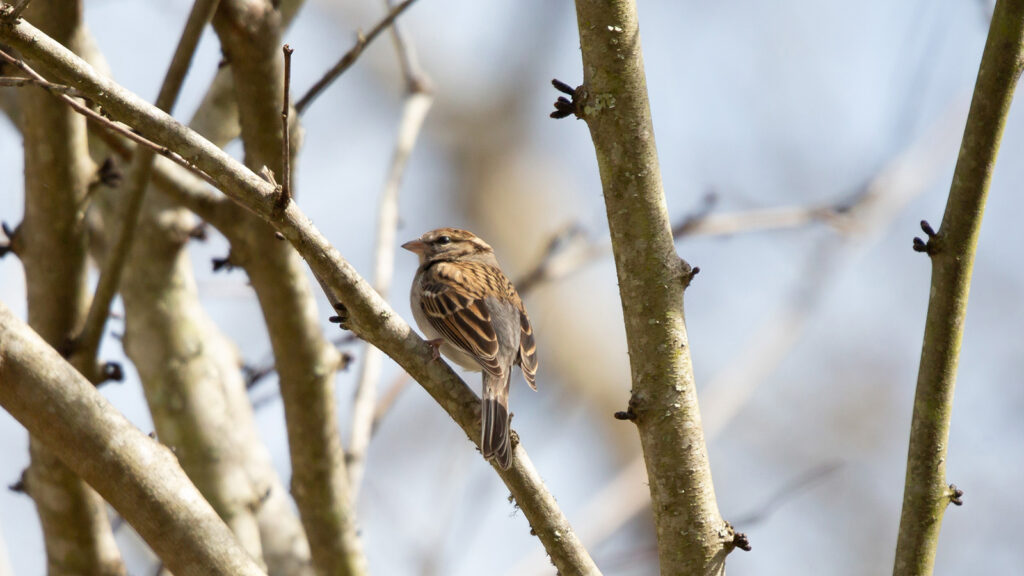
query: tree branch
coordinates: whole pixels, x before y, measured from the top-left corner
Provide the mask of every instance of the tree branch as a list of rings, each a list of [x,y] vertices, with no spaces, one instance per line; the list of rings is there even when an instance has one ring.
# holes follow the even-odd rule
[[[4,305],[0,302],[0,404],[36,438],[93,487],[132,525],[174,573],[181,576],[209,574],[263,576],[262,572],[182,471],[171,451],[154,441],[131,424],[85,379]]]
[[[574,98],[578,116],[588,122],[600,170],[624,316],[633,385],[627,413],[638,427],[648,473],[657,533],[661,571],[666,574],[723,574],[726,555],[733,549],[734,532],[719,514],[712,484],[681,303],[693,270],[676,253],[662,185],[648,101],[636,9],[632,0],[576,0],[576,5],[585,82]]]
[[[260,303],[274,353],[284,407],[293,475],[291,486],[309,542],[313,563],[318,572],[327,574],[360,575],[367,570],[350,495],[336,412],[334,381],[343,358],[323,335],[314,296],[298,254],[262,219],[237,206],[232,206],[238,223],[228,235],[235,261],[246,270]],[[285,138],[283,117],[285,75],[281,55],[281,21],[268,0],[224,0],[213,24],[231,66],[246,164],[255,171],[267,166],[285,182],[291,178],[283,155]],[[293,203],[277,190],[274,200],[274,214],[284,213]],[[296,116],[288,125],[298,145],[301,127]],[[289,164],[296,147],[288,147]]]
[[[974,259],[985,203],[1006,121],[1017,82],[1024,67],[1024,0],[998,0],[994,11],[944,215],[937,234],[922,222],[929,239],[920,242],[932,259],[931,287],[911,427],[904,495],[894,568],[894,576],[930,574],[933,569],[943,514],[955,493],[945,479],[946,457],[956,375]]]
[[[275,188],[223,151],[107,78],[99,75],[60,45],[26,23],[21,22],[0,29],[0,38],[17,48],[27,58],[47,63],[70,85],[82,90],[117,118],[130,124],[148,137],[195,161],[197,166],[216,180],[220,189],[248,209],[274,225],[304,257],[333,302],[344,302],[345,316],[351,329],[387,354],[420,383],[452,417],[475,444],[479,439],[479,399],[446,363],[433,361],[429,346],[387,304],[322,235],[293,202],[282,212],[275,211]],[[597,569],[521,447],[514,449],[513,467],[506,471],[497,470],[558,569],[564,574],[597,574]]]
[[[85,230],[81,223],[79,207],[86,195],[93,168],[88,152],[84,120],[64,105],[32,87],[20,92],[25,168],[25,215],[17,234],[17,253],[25,270],[29,323],[51,346],[65,350],[84,320],[88,307],[88,292]],[[24,487],[35,503],[46,547],[47,571],[52,574],[91,574],[115,576],[124,574],[124,566],[109,526],[105,504],[95,492],[33,434],[29,444],[31,463],[24,476]],[[78,48],[77,38],[81,30],[81,3],[37,0],[27,14],[70,46]],[[87,364],[76,368],[88,372],[95,368],[95,357]],[[42,78],[15,64],[24,73],[38,82]],[[65,101],[78,102],[64,94]]]

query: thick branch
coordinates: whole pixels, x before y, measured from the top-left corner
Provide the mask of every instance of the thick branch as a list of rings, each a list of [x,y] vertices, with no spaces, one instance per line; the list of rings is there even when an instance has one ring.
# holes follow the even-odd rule
[[[663,190],[648,102],[636,8],[632,0],[576,0],[584,74],[578,111],[590,127],[601,175],[624,316],[633,385],[629,405],[639,431],[649,476],[662,574],[723,574],[725,556],[731,549],[732,531],[720,516],[715,499],[695,389],[682,306],[683,291],[693,271],[677,256]]]
[[[366,566],[352,506],[336,413],[334,379],[341,362],[339,353],[323,336],[313,293],[302,262],[292,246],[277,239],[272,228],[264,221],[234,204],[236,227],[228,233],[234,262],[245,269],[260,302],[274,352],[285,413],[293,475],[292,489],[309,541],[314,566],[320,574],[365,574]],[[289,160],[295,153],[292,147],[284,149],[283,98],[284,71],[280,42],[280,17],[267,0],[224,0],[213,23],[231,67],[247,166],[256,171],[266,165],[286,184],[291,180]],[[274,204],[278,214],[294,202],[279,193]],[[292,132],[299,134],[298,117],[289,124]]]
[[[115,117],[129,123],[144,134],[193,160],[217,181],[219,187],[236,201],[274,225],[296,248],[322,283],[331,300],[344,302],[349,326],[362,337],[385,352],[422,385],[459,425],[473,442],[479,441],[479,399],[444,363],[433,361],[430,349],[328,242],[293,202],[283,212],[275,211],[275,188],[227,154],[107,78],[100,76],[58,44],[27,24],[19,23],[0,30],[0,38],[18,48],[25,57],[50,64],[66,82],[88,94]],[[498,472],[559,570],[565,574],[597,574],[597,569],[523,451],[520,447],[515,449],[512,469]]]
[[[109,404],[90,383],[0,302],[0,404],[28,429],[30,433],[101,494],[138,532],[172,571],[179,576],[221,574],[227,576],[263,574],[180,468],[173,454],[136,428]]]
[[[944,215],[939,230],[922,243],[931,257],[933,266],[929,302],[912,418],[904,496],[894,570],[895,576],[932,574],[943,514],[953,494],[945,477],[946,457],[956,375],[974,259],[986,199],[1001,139],[1017,82],[1024,67],[1024,0],[998,0],[982,57],[974,94]]]
[[[88,304],[85,230],[81,223],[80,204],[84,198],[93,169],[88,153],[84,120],[64,104],[33,88],[26,88],[20,93],[25,156],[25,216],[18,232],[19,256],[25,270],[28,298],[28,322],[52,346],[65,349],[84,321]],[[26,489],[35,502],[45,541],[48,573],[55,576],[67,574],[123,575],[124,568],[110,529],[105,505],[100,497],[69,469],[33,435],[30,444],[32,463],[25,476]],[[68,45],[76,46],[80,29],[80,7],[79,3],[38,0],[26,13]],[[90,357],[90,366],[80,365],[80,369],[92,368],[96,361]]]

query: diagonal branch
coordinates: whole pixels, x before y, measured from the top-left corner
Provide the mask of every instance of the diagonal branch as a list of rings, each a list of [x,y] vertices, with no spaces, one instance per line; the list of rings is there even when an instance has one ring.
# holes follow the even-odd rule
[[[46,64],[68,84],[80,90],[102,105],[112,116],[131,125],[149,138],[192,160],[218,183],[218,187],[233,199],[274,226],[303,256],[333,302],[343,302],[348,326],[360,336],[387,354],[420,383],[475,443],[479,441],[479,399],[446,363],[433,361],[430,348],[387,304],[322,235],[293,202],[282,212],[275,210],[276,189],[226,153],[109,79],[98,74],[59,44],[26,23],[21,22],[0,29],[0,39],[17,48],[27,58]],[[508,470],[497,470],[557,568],[564,574],[597,574],[598,570],[520,445],[516,447],[512,467]]]
[[[263,573],[183,472],[172,452],[150,438],[129,422],[85,379],[4,305],[0,302],[0,405],[10,413],[50,450],[93,487],[130,523],[175,574],[182,576],[196,575],[259,576]]]
[[[942,223],[937,233],[922,221],[928,242],[915,239],[915,248],[928,254],[932,261],[931,287],[911,426],[904,494],[893,575],[930,574],[933,569],[943,515],[948,503],[960,497],[944,476],[955,382],[974,259],[986,200],[1003,132],[1017,83],[1024,66],[1024,0],[998,0],[995,7]]]

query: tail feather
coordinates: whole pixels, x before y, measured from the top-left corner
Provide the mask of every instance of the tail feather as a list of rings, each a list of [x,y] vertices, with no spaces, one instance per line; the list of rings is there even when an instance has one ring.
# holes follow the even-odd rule
[[[508,405],[509,375],[490,378],[485,373],[484,382],[484,393],[482,403],[482,430],[481,451],[486,460],[495,460],[503,469],[507,469],[511,466],[512,454],[510,439],[510,423]]]

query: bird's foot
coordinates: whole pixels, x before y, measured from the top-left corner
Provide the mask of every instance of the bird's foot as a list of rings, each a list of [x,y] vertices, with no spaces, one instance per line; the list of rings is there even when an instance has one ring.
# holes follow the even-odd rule
[[[427,340],[427,344],[431,347],[432,351],[432,359],[436,361],[440,359],[440,354],[439,350],[441,346],[444,342],[444,338],[437,338],[435,339]]]

